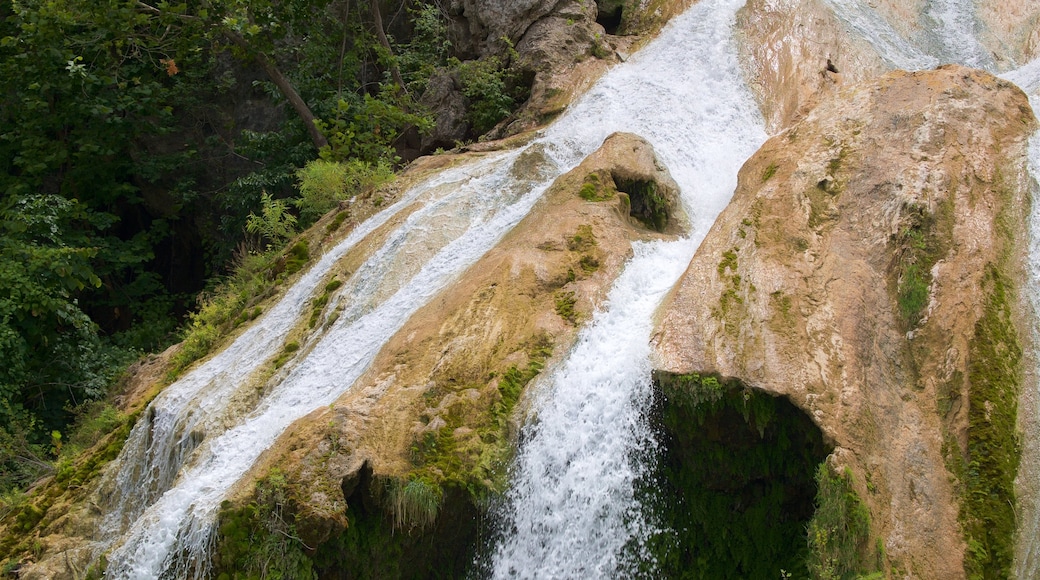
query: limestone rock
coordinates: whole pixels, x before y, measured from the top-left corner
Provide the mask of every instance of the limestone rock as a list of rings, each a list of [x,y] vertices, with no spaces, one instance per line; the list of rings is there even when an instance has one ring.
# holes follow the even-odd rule
[[[452,0],[448,5],[448,12],[458,24],[460,35],[458,48],[478,54],[502,49],[496,47],[503,36],[513,42],[517,41],[535,21],[549,14],[560,0],[521,0],[517,1],[499,0]]]
[[[431,151],[437,148],[451,149],[456,142],[465,140],[470,129],[470,124],[467,118],[466,101],[454,76],[450,74],[440,73],[431,78],[420,100],[421,104],[429,108],[433,115],[435,124],[433,130],[427,135],[422,136],[420,150]]]
[[[716,222],[661,312],[654,342],[656,369],[674,373],[715,373],[788,398],[812,417],[836,449],[833,459],[852,470],[887,555],[886,569],[924,578],[964,578],[965,539],[958,519],[960,479],[948,470],[973,449],[972,430],[986,427],[994,400],[977,400],[980,330],[992,314],[987,305],[995,286],[1022,287],[1027,206],[1026,140],[1036,123],[1024,95],[1012,85],[981,72],[949,65],[926,73],[897,72],[838,91],[793,127],[769,140],[742,168],[733,201]],[[1012,325],[1005,351],[1028,342],[1023,296],[1009,293],[1005,313]],[[1002,384],[999,391],[1013,408],[1016,385]]]
[[[845,33],[840,22],[824,0],[750,0],[738,13],[737,25],[741,59],[748,76],[749,85],[759,102],[769,131],[776,132],[789,126],[810,111],[819,100],[836,92],[846,85],[862,81],[885,72],[886,66],[868,44]]]
[[[408,528],[410,534],[473,533],[474,497],[463,497],[459,489],[494,489],[503,482],[505,461],[513,448],[518,413],[502,417],[503,381],[529,381],[571,346],[580,324],[605,297],[630,254],[632,241],[671,237],[630,216],[633,196],[617,190],[615,179],[649,181],[674,211],[664,232],[681,230],[685,219],[675,198],[678,189],[645,140],[633,135],[615,134],[577,168],[559,178],[526,218],[493,249],[469,269],[452,288],[413,315],[380,352],[367,372],[337,402],[293,424],[239,486],[235,502],[248,502],[252,481],[276,467],[289,481],[299,530],[306,530],[308,545],[320,544],[347,527],[347,513],[385,513],[391,522],[407,520],[384,491],[416,481],[442,487],[445,494],[440,516],[426,527]],[[546,158],[534,147],[518,157],[513,170],[517,180],[539,171]],[[437,543],[447,555],[453,549]]]

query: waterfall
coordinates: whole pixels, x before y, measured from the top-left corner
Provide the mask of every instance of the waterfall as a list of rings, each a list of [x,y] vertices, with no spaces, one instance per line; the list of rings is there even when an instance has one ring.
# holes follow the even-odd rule
[[[837,17],[847,25],[852,36],[858,36],[868,41],[883,60],[893,69],[916,70],[931,68],[940,63],[938,59],[922,50],[904,38],[882,17],[862,0],[826,0],[832,7]]]
[[[729,0],[723,7],[722,29],[686,16],[687,27],[699,34],[698,46],[683,46],[680,32],[668,32],[652,45],[660,48],[615,69],[530,146],[522,150],[496,154],[447,171],[405,193],[401,200],[365,224],[320,259],[267,314],[223,351],[168,388],[148,409],[119,458],[115,479],[121,501],[105,524],[113,549],[106,574],[115,578],[205,577],[216,512],[227,491],[292,421],[339,398],[364,371],[381,347],[408,318],[489,249],[524,216],[552,181],[598,147],[609,134],[619,130],[635,130],[661,149],[661,156],[683,188],[688,211],[702,235],[734,189],[736,167],[765,139],[754,103],[741,83],[728,31],[737,2]],[[334,301],[342,306],[342,313],[325,333],[306,339],[297,359],[270,380],[264,397],[245,413],[227,406],[235,393],[261,375],[263,364],[279,351],[284,339],[334,264],[378,229],[411,210],[337,293]],[[672,273],[655,281],[661,294],[678,276],[695,247],[688,240],[680,256],[670,261]],[[545,157],[536,175],[520,179],[512,165],[525,153]],[[716,68],[690,72],[691,67],[714,61]],[[672,110],[677,118],[661,119],[661,110]],[[654,250],[650,254],[674,254],[676,250]]]
[[[654,311],[686,267],[717,214],[725,207],[736,185],[737,170],[766,138],[758,109],[741,76],[731,32],[741,0],[704,0],[670,23],[660,36],[626,65],[611,72],[552,132],[571,133],[574,124],[594,119],[622,124],[616,128],[639,134],[651,142],[681,188],[683,201],[694,217],[691,236],[680,241],[637,244],[629,263],[561,366],[551,374],[533,407],[537,418],[526,427],[512,486],[502,511],[503,531],[489,563],[493,577],[598,577],[627,576],[649,558],[638,547],[655,531],[653,522],[644,520],[634,488],[652,466],[644,457],[657,446],[645,416],[651,397],[649,342]],[[632,87],[640,87],[635,97],[617,98]]]
[[[138,421],[109,477],[119,499],[103,523],[104,548],[112,547],[107,575],[114,578],[205,577],[216,514],[228,491],[293,421],[336,400],[351,387],[391,336],[418,310],[498,242],[526,214],[556,177],[571,169],[615,131],[629,131],[648,139],[679,185],[693,227],[687,238],[672,242],[637,243],[627,266],[565,360],[538,382],[533,420],[525,427],[511,489],[501,510],[502,528],[486,564],[493,577],[626,576],[649,558],[639,546],[659,529],[643,515],[634,489],[652,467],[643,460],[657,445],[644,417],[651,397],[648,347],[654,309],[679,277],[733,191],[739,166],[766,140],[762,119],[741,75],[731,30],[743,0],[702,0],[667,26],[655,41],[612,70],[526,148],[487,155],[437,174],[404,192],[398,201],[361,225],[313,264],[277,303],[225,348],[163,391]],[[976,37],[976,21],[970,0],[930,0],[927,15],[944,30],[938,37],[904,38],[862,0],[827,0],[852,32],[869,42],[892,68],[922,69],[949,60],[993,68]],[[296,358],[268,379],[269,364],[340,260],[371,245],[373,249],[332,298],[340,316],[305,339]],[[1040,87],[1040,65],[1036,61],[1004,76]],[[1034,206],[1032,252],[1034,281],[1040,281],[1039,209]],[[520,175],[513,167],[524,154],[544,159],[535,175]],[[253,388],[264,380],[264,395],[241,410],[239,392]],[[1039,137],[1032,150],[1034,177],[1040,167]]]

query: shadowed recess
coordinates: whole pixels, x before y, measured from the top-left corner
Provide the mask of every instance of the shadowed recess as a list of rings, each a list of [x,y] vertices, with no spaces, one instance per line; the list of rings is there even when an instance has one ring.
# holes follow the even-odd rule
[[[708,376],[655,373],[656,402],[651,418],[659,432],[660,449],[656,478],[647,484],[645,505],[663,531],[650,540],[657,575],[673,578],[780,578],[784,572],[796,578],[809,576],[806,563],[809,552],[806,531],[815,509],[817,468],[831,451],[813,421],[785,397],[776,397],[734,381]]]

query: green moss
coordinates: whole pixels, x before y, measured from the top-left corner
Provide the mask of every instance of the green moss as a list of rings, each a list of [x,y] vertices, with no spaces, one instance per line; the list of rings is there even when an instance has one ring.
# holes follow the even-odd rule
[[[299,271],[306,265],[310,258],[309,249],[309,245],[306,239],[301,239],[288,250],[283,257],[284,263],[284,271],[286,275],[291,275]]]
[[[738,249],[735,247],[723,253],[722,259],[718,265],[717,270],[720,276],[724,275],[727,270],[735,272],[737,271],[738,260],[737,255]]]
[[[814,578],[841,580],[859,578],[878,571],[881,566],[881,553],[878,549],[879,542],[871,542],[871,527],[869,511],[854,490],[851,472],[847,469],[839,476],[827,463],[821,463],[816,471],[817,492],[813,517],[808,526],[808,541],[809,547],[808,568]]]
[[[295,518],[289,509],[288,485],[282,473],[277,468],[256,484],[253,501],[243,507],[236,507],[225,501],[218,516],[217,532],[214,549],[212,576],[219,579],[232,580],[250,580],[254,578],[274,578],[307,580],[316,578],[311,559],[305,551],[306,547],[297,535]]]
[[[339,212],[335,215],[333,219],[326,227],[326,233],[330,234],[338,230],[345,221],[349,216],[349,212],[344,210]]]
[[[298,351],[300,347],[299,343],[295,341],[291,341],[284,346],[282,350],[272,363],[275,369],[281,368],[288,360],[292,358],[293,354]]]
[[[567,240],[567,246],[570,251],[586,251],[596,245],[596,240],[591,225],[584,224],[579,226],[575,234]]]
[[[771,179],[775,174],[779,166],[775,163],[771,163],[763,172],[761,177],[761,181],[765,182]]]
[[[963,482],[961,518],[968,546],[964,564],[970,578],[1008,578],[1013,572],[1015,524],[1015,481],[1019,464],[1021,448],[1016,432],[1017,402],[1022,370],[1021,363],[1022,352],[1012,317],[1013,290],[1008,279],[992,266],[987,271],[984,287],[986,291],[984,314],[977,323],[969,354],[969,419],[967,461]]]
[[[446,424],[436,432],[428,432],[413,442],[411,451],[414,468],[404,480],[423,480],[426,484],[454,487],[465,490],[475,503],[482,503],[488,495],[502,490],[505,484],[506,462],[512,451],[508,435],[508,421],[526,385],[542,371],[545,362],[552,352],[552,341],[547,335],[537,337],[526,347],[528,362],[524,366],[512,365],[497,377],[498,399],[486,410],[481,410],[474,414],[461,409],[444,417]],[[464,426],[476,432],[481,442],[479,455],[463,453],[453,435],[456,429]],[[460,405],[472,404],[460,400]]]
[[[579,320],[579,313],[575,310],[576,300],[574,291],[560,291],[555,294],[555,310],[557,314],[572,325],[576,325]]]
[[[99,476],[103,467],[118,456],[129,433],[139,416],[139,412],[128,415],[102,413],[101,417],[89,418],[81,427],[85,432],[75,432],[70,438],[70,443],[76,445],[80,438],[89,436],[98,425],[97,421],[103,422],[110,430],[101,437],[99,444],[80,454],[73,446],[66,450],[70,456],[61,458],[54,476],[49,483],[35,492],[32,497],[24,497],[3,516],[1,523],[9,529],[0,540],[0,561],[15,562],[32,550],[32,539],[64,513],[50,513],[52,507],[59,502],[76,501],[83,497],[93,481]]]
[[[893,241],[898,256],[896,287],[896,295],[899,312],[908,328],[914,328],[920,321],[928,303],[929,291],[932,280],[931,268],[945,253],[945,239],[949,239],[950,219],[951,208],[946,204],[940,206],[938,215],[934,215],[921,206],[909,206],[904,209],[906,213],[905,224]]]
[[[584,200],[592,202],[599,202],[609,200],[614,197],[616,192],[604,184],[598,173],[592,173],[586,176],[579,191],[579,196]]]
[[[335,279],[326,284],[323,294],[313,301],[312,309],[308,323],[309,328],[315,327],[330,298],[330,294],[342,286],[342,281]]]
[[[586,273],[591,273],[595,271],[599,268],[600,264],[598,260],[594,257],[590,255],[583,255],[579,261],[579,268]]]

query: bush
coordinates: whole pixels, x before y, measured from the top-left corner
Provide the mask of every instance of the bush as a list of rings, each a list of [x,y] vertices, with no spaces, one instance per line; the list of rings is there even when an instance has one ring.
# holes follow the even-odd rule
[[[297,172],[301,197],[293,202],[299,208],[301,222],[305,225],[309,225],[337,206],[339,202],[351,198],[368,189],[378,187],[392,180],[394,175],[390,162],[385,158],[374,162],[352,159],[344,161],[333,161],[322,159],[312,161]]]
[[[853,489],[851,472],[846,469],[843,474],[836,474],[825,461],[819,465],[816,475],[817,487],[816,509],[808,527],[810,553],[807,564],[813,577],[821,579],[835,579],[857,578],[875,571],[877,558],[876,547],[870,541],[870,516],[866,507]]]
[[[273,199],[271,195],[265,192],[261,198],[262,210],[259,216],[251,212],[247,219],[246,228],[249,233],[257,234],[268,240],[270,244],[278,244],[295,235],[297,218],[288,211],[288,204],[286,200],[278,199]]]

